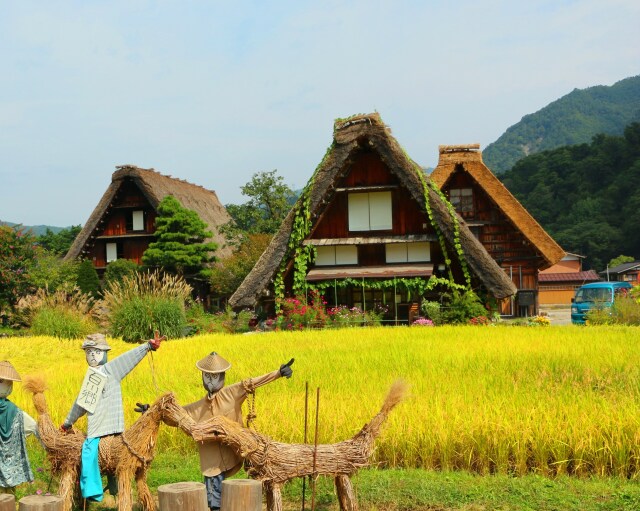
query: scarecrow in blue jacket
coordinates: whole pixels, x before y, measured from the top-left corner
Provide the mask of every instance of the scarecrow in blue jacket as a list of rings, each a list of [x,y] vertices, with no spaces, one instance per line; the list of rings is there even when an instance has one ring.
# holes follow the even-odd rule
[[[30,467],[26,445],[26,437],[30,434],[37,434],[36,421],[25,412],[7,399],[13,389],[13,383],[22,381],[19,374],[9,361],[1,361],[0,366],[0,493],[9,492],[13,493],[13,488],[21,483],[33,481],[34,477]]]
[[[155,351],[165,337],[159,337],[157,332],[155,338],[144,343],[107,362],[107,352],[111,349],[102,333],[88,335],[82,345],[89,366],[78,397],[61,427],[64,431],[68,431],[82,415],[87,414],[87,438],[83,444],[81,458],[80,488],[83,498],[93,501],[101,501],[103,497],[102,483],[98,461],[98,449],[100,438],[110,435],[120,434],[125,430],[121,386],[121,381],[145,356],[150,351]],[[109,481],[110,492],[114,493],[115,481]]]

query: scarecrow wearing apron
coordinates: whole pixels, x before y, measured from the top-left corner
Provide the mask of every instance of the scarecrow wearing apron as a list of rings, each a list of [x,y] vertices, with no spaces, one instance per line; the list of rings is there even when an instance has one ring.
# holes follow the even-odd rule
[[[68,431],[82,415],[87,414],[87,437],[82,447],[81,462],[80,487],[83,498],[93,501],[101,501],[103,497],[102,483],[98,461],[98,449],[100,438],[109,435],[121,434],[125,430],[121,386],[121,381],[145,356],[150,351],[155,351],[165,338],[156,337],[107,362],[107,352],[111,349],[104,335],[99,333],[88,335],[82,345],[89,366],[78,397],[61,427],[63,431]],[[109,481],[110,492],[113,487],[117,488],[114,481]]]
[[[37,434],[37,428],[36,421],[6,398],[12,393],[14,381],[21,382],[21,377],[9,361],[1,361],[0,366],[0,493],[13,492],[13,488],[21,483],[33,481],[34,477],[30,467],[26,445],[26,437],[31,434]]]
[[[225,373],[232,365],[214,351],[211,354],[196,363],[196,367],[202,372],[202,383],[208,394],[200,400],[183,407],[189,416],[197,422],[203,422],[213,417],[222,415],[237,422],[242,425],[242,412],[241,407],[249,392],[253,392],[255,388],[268,384],[283,376],[287,378],[291,378],[292,372],[291,365],[294,360],[282,365],[279,369],[265,375],[245,380],[225,387]],[[198,442],[201,469],[206,487],[208,504],[211,510],[216,510],[220,508],[222,480],[234,474],[241,468],[243,460],[229,447],[220,442]],[[138,405],[143,408],[137,411],[144,411],[147,405]]]

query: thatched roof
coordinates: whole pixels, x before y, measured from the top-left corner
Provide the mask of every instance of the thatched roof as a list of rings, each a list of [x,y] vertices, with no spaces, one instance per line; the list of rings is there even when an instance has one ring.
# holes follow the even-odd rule
[[[230,217],[226,210],[219,200],[215,192],[177,178],[161,174],[153,169],[145,169],[130,165],[118,166],[112,177],[111,183],[105,192],[64,258],[68,260],[79,257],[83,249],[97,228],[100,220],[106,213],[124,180],[130,178],[141,191],[155,210],[163,198],[168,195],[173,195],[184,207],[195,211],[206,224],[213,235],[211,239],[219,245],[215,255],[222,257],[230,254],[231,249],[225,246],[225,239],[218,231],[219,227],[229,221]]]
[[[309,207],[312,223],[316,222],[319,216],[333,196],[337,181],[347,171],[359,151],[363,149],[370,149],[377,153],[389,169],[399,180],[424,211],[425,205],[424,189],[418,165],[408,157],[377,113],[352,117],[346,120],[337,120],[334,125],[334,139],[332,145],[314,174],[309,192]],[[280,229],[252,270],[229,300],[232,307],[253,307],[274,278],[286,253],[295,214],[305,197],[301,197],[289,213]],[[502,298],[514,294],[516,289],[512,282],[460,219],[460,240],[470,270],[495,297]],[[429,188],[429,200],[435,220],[451,247],[454,239],[454,225],[447,208],[438,194]]]
[[[429,176],[442,190],[455,171],[457,166],[461,165],[465,172],[469,174],[496,204],[514,226],[521,231],[525,238],[540,252],[546,264],[539,269],[547,268],[555,264],[565,256],[565,252],[547,233],[500,181],[483,162],[479,144],[470,144],[466,145],[439,146],[439,164]]]

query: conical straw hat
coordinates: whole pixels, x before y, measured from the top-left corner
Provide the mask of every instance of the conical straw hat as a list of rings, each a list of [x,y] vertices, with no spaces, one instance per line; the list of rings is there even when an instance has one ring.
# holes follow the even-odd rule
[[[22,381],[18,373],[9,361],[0,361],[0,379],[4,379],[14,381]]]
[[[219,373],[227,371],[231,366],[231,364],[215,352],[213,352],[206,357],[196,362],[196,367],[204,372],[211,373]]]

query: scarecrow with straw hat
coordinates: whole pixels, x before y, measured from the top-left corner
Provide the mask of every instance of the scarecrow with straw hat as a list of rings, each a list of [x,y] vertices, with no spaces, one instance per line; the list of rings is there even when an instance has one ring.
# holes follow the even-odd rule
[[[196,367],[202,372],[202,383],[208,394],[201,399],[184,407],[187,414],[197,423],[205,421],[213,417],[222,415],[237,422],[242,425],[242,412],[241,408],[248,395],[253,393],[256,388],[272,382],[281,377],[291,378],[292,372],[291,366],[294,358],[273,372],[258,377],[247,379],[225,387],[225,373],[232,366],[229,362],[214,351],[204,358],[196,363]],[[208,505],[211,510],[217,510],[220,506],[222,481],[235,473],[241,468],[243,459],[239,456],[229,447],[218,442],[198,442],[201,469],[204,479],[207,492]],[[138,403],[137,411],[144,411],[148,405],[142,405]]]
[[[30,467],[26,445],[26,437],[31,434],[37,434],[37,426],[35,420],[7,399],[13,389],[13,381],[21,382],[21,377],[9,361],[0,361],[0,488],[2,492],[8,491],[12,492],[14,487],[24,482],[33,481],[34,477]]]
[[[81,456],[80,488],[83,498],[93,501],[101,501],[103,497],[102,483],[98,461],[98,449],[100,438],[111,435],[121,434],[125,430],[122,400],[121,381],[145,356],[150,351],[154,351],[160,346],[160,342],[165,339],[156,332],[155,338],[143,343],[108,362],[106,353],[111,349],[104,334],[98,333],[88,335],[82,344],[88,367],[79,395],[61,427],[62,431],[68,431],[81,416],[87,414],[87,438],[83,444]],[[115,480],[111,479],[108,486],[112,494],[116,493],[117,485]]]

